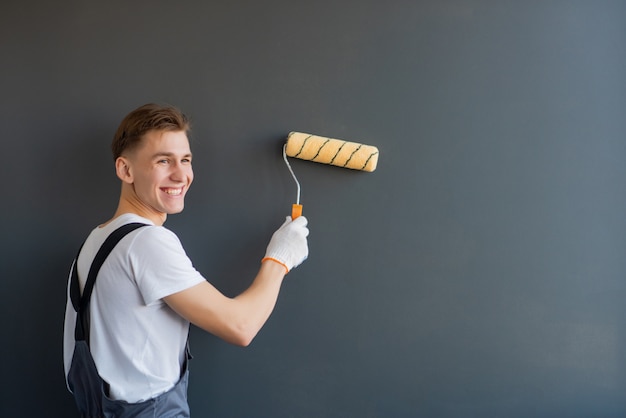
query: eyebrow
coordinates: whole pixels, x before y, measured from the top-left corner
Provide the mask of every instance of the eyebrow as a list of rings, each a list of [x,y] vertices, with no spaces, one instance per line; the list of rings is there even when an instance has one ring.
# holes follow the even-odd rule
[[[161,157],[175,157],[176,155],[175,153],[167,152],[158,152],[154,154],[153,154],[151,158],[151,159],[155,159]],[[188,153],[183,155],[182,154],[182,158],[192,157],[192,153]]]

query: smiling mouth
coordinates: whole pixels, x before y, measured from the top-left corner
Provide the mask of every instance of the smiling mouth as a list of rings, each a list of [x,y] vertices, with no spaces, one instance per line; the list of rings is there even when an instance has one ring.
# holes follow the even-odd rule
[[[164,188],[166,189],[161,189],[167,194],[173,196],[181,195],[182,193],[182,188]]]

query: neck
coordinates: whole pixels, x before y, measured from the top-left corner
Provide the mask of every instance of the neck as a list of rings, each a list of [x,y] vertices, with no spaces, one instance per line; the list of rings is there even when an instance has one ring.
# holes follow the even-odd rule
[[[157,226],[162,226],[167,218],[167,213],[156,212],[141,202],[134,193],[129,193],[123,189],[120,196],[120,197],[116,211],[112,219],[116,218],[123,214],[130,213],[149,219]]]
[[[112,219],[111,220],[116,218],[124,214],[131,213],[145,218],[151,220],[154,224],[158,226],[162,226],[166,220],[168,214],[152,214],[145,211],[128,202],[120,200],[120,201]]]

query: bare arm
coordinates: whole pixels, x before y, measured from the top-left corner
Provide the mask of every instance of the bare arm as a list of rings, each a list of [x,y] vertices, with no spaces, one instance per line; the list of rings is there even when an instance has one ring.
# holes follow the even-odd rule
[[[230,343],[243,346],[248,346],[269,317],[275,306],[283,279],[287,272],[301,263],[308,255],[307,237],[309,232],[307,228],[307,219],[303,216],[293,220],[288,217],[278,230],[273,234],[256,277],[250,287],[235,298],[226,297],[207,281],[180,292],[168,296],[163,299],[172,309],[192,323]]]
[[[208,282],[204,282],[183,291],[167,296],[164,300],[176,312],[197,326],[232,344],[243,346],[248,346],[258,332],[268,319],[275,306],[283,279],[286,272],[284,266],[272,261],[263,261],[257,275],[250,287],[235,298],[230,298],[224,295]]]

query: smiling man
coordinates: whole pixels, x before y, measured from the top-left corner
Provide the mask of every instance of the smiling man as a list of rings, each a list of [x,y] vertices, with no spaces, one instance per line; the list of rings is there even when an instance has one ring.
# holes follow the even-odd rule
[[[191,162],[192,158],[187,135],[184,131],[163,131],[153,130],[144,134],[144,140],[117,156],[115,162],[117,175],[122,181],[122,189],[119,207],[116,215],[131,212],[145,217],[160,225],[164,223],[167,215],[181,212],[184,207],[184,197],[193,180],[193,174]]]
[[[117,210],[112,218],[92,230],[82,247],[69,279],[64,332],[64,363],[68,386],[83,416],[132,417],[190,417],[187,400],[188,360],[187,339],[190,322],[230,343],[245,346],[251,342],[273,311],[284,276],[308,257],[307,218],[287,219],[271,238],[257,274],[249,288],[235,298],[226,297],[207,281],[193,266],[176,235],[163,226],[168,216],[183,211],[185,196],[193,180],[192,157],[188,138],[189,120],[174,107],[147,104],[129,113],[119,126],[112,144],[116,173],[121,182],[121,191]],[[81,351],[75,334],[77,313],[72,298],[72,282],[82,293],[92,263],[106,239],[119,228],[132,223],[145,224],[123,237],[102,264],[89,301],[88,350]]]

